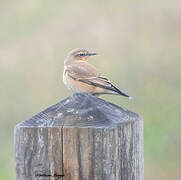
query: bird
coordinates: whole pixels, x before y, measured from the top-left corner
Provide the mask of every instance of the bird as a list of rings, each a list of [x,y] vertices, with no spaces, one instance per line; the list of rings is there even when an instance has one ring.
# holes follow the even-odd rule
[[[97,53],[83,49],[84,48],[76,48],[68,53],[68,54],[64,61],[63,81],[66,86],[70,90],[74,93],[89,93],[93,95],[98,96],[108,94],[120,95],[126,97],[130,99],[132,99],[132,97],[123,92],[116,87],[104,76],[102,76],[96,68],[88,62],[88,58],[91,56],[97,55]]]

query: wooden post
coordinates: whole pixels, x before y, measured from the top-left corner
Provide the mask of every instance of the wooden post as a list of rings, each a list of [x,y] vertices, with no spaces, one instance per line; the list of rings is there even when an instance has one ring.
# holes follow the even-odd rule
[[[119,107],[89,94],[83,93],[77,93],[41,112],[29,119],[19,124],[15,128],[15,148],[16,170],[16,179],[19,180],[75,180],[143,180],[143,121],[139,115]]]

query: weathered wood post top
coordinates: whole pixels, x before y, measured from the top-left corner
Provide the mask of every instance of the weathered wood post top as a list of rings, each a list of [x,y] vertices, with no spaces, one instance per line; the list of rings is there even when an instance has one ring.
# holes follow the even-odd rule
[[[16,170],[16,180],[47,180],[51,179],[74,180],[143,180],[143,121],[138,114],[134,113],[86,93],[77,93],[41,112],[29,119],[19,124],[15,127],[15,148]]]

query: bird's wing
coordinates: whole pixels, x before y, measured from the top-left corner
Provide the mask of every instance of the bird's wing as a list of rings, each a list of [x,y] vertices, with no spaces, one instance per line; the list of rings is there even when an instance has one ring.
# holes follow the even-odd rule
[[[79,81],[83,82],[90,85],[101,88],[107,91],[108,92],[113,92],[120,95],[130,98],[131,98],[130,96],[121,91],[112,84],[107,78],[100,76],[99,77],[92,79],[79,79]]]
[[[89,79],[96,78],[100,76],[100,74],[95,67],[85,62],[80,62],[78,63],[74,63],[67,66],[66,67],[66,71],[68,74],[68,75],[77,80],[80,79]]]
[[[82,63],[78,62],[80,63],[75,63],[70,65],[66,67],[66,71],[71,78],[73,79],[87,84],[90,85],[101,88],[108,91],[112,91],[113,92],[121,95],[126,97],[130,97],[128,95],[122,92],[111,83],[108,79],[103,76],[101,76],[99,72],[95,69],[95,67],[87,63],[83,62]]]

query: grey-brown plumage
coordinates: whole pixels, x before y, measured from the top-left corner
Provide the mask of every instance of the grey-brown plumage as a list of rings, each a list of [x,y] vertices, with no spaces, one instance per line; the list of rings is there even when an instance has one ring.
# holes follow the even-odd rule
[[[83,49],[75,49],[69,53],[65,60],[64,65],[63,81],[66,86],[71,90],[74,92],[85,92],[90,93],[94,95],[113,94],[120,95],[130,98],[132,98],[117,88],[106,78],[99,73],[95,67],[87,62],[89,56],[96,55],[96,53],[93,53]]]

